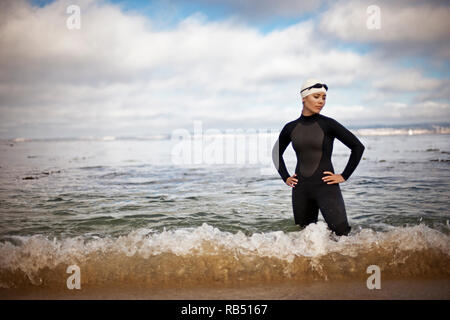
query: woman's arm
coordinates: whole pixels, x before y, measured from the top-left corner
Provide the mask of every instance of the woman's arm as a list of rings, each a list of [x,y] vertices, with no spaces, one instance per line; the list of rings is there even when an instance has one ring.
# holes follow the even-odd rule
[[[346,181],[351,175],[354,171],[359,163],[363,154],[365,147],[355,135],[334,119],[332,119],[331,123],[332,131],[337,139],[344,143],[347,147],[351,149],[351,154],[346,166],[344,170],[341,174]]]
[[[285,183],[290,176],[288,172],[283,158],[283,154],[287,147],[291,141],[289,132],[288,125],[285,125],[280,133],[279,137],[276,142],[272,150],[272,159],[275,166],[278,172],[282,178]]]

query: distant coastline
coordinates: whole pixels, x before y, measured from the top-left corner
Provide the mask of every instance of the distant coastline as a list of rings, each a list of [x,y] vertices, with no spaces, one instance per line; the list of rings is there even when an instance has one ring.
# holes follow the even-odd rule
[[[349,130],[359,136],[377,136],[400,135],[412,135],[435,134],[450,134],[450,123],[439,123],[437,124],[404,124],[382,125],[360,126],[348,126]],[[16,143],[34,141],[106,141],[129,140],[167,140],[171,139],[171,134],[167,133],[163,134],[158,134],[138,136],[92,136],[70,137],[59,137],[37,138],[24,137],[6,138],[0,138],[3,143]],[[231,135],[227,133],[223,133],[223,135]],[[252,133],[245,133],[249,135]]]

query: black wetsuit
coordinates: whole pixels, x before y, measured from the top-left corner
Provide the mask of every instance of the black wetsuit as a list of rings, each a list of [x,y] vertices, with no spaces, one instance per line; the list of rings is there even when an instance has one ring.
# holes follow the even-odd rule
[[[338,235],[347,235],[351,228],[348,223],[345,207],[339,184],[327,184],[321,177],[328,176],[322,172],[327,171],[335,172],[331,161],[334,138],[338,139],[352,150],[348,163],[341,175],[346,181],[356,168],[362,156],[365,147],[356,136],[334,119],[317,113],[310,116],[302,115],[297,119],[286,124],[281,131],[278,139],[273,148],[272,155],[274,163],[280,175],[285,182],[290,175],[287,170],[283,157],[284,152],[291,141],[297,157],[297,165],[295,171],[298,182],[296,186],[292,188],[292,203],[295,223],[304,226],[317,221],[319,208],[329,228]]]

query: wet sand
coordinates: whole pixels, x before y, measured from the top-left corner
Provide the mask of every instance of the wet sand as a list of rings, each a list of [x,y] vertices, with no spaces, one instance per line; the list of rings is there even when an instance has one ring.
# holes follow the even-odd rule
[[[90,300],[94,299],[133,300],[147,299],[154,300],[306,300],[324,299],[329,300],[368,300],[388,299],[400,300],[429,299],[450,300],[450,279],[415,279],[413,280],[388,280],[382,281],[380,289],[368,289],[365,281],[348,281],[289,283],[282,283],[258,285],[244,285],[221,287],[170,288],[165,289],[121,287],[101,288],[81,288],[80,290],[58,289],[32,287],[19,289],[0,289],[0,299],[45,299],[66,299],[71,300],[86,299]]]

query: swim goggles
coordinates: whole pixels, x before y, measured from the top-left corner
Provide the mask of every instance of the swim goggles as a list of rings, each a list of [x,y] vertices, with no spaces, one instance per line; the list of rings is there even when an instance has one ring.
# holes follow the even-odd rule
[[[320,88],[324,87],[326,91],[328,90],[328,86],[326,84],[322,84],[318,83],[314,85],[306,88],[300,91],[300,93],[306,90],[308,90],[312,88]]]

